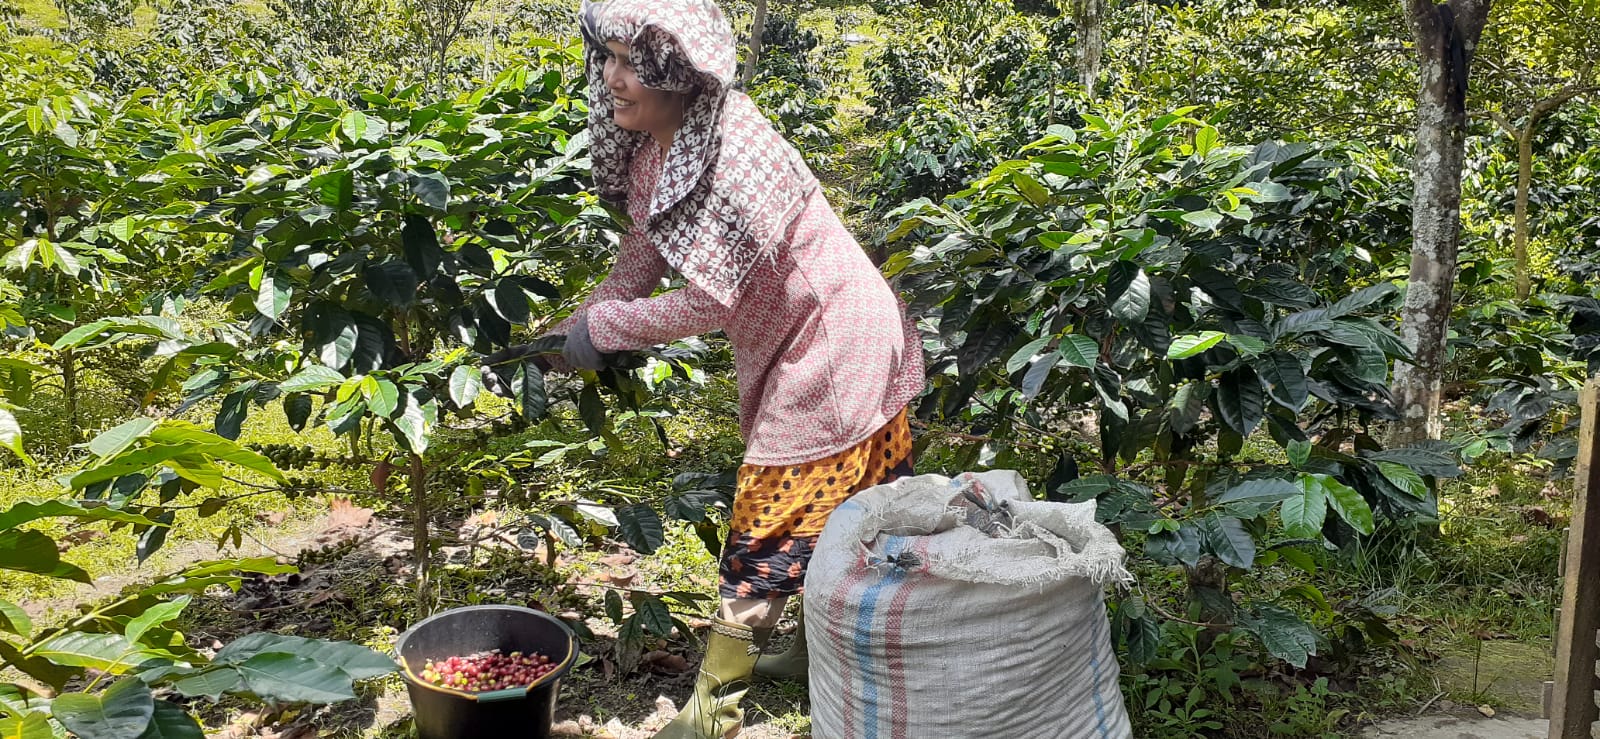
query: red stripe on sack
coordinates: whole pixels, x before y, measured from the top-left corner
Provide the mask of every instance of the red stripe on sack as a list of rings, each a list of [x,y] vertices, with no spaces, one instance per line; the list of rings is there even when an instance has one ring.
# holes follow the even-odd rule
[[[891,602],[887,618],[885,636],[891,698],[890,739],[909,739],[907,722],[908,706],[906,681],[904,675],[903,644],[901,627],[906,603],[915,587],[909,582],[903,582]],[[921,574],[926,572],[928,557],[928,538],[923,536],[913,549],[922,564],[915,572]]]
[[[843,632],[845,620],[844,607],[865,577],[868,567],[864,549],[858,551],[854,568],[830,596],[828,604],[829,621],[825,627],[835,646],[836,657],[842,673],[842,682],[840,694],[841,715],[845,733],[840,739],[854,739],[857,735],[855,723],[852,719],[852,679],[854,668],[854,661],[847,646],[848,640]],[[853,625],[855,619],[849,619]]]

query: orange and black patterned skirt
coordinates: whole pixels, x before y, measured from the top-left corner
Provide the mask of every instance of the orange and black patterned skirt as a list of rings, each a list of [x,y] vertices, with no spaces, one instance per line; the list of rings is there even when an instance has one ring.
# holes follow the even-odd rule
[[[804,575],[818,537],[833,510],[858,491],[913,474],[913,443],[905,410],[876,433],[847,450],[816,461],[793,466],[744,465],[739,469],[729,537],[720,559],[720,596],[735,599],[771,599],[796,595],[803,591]]]

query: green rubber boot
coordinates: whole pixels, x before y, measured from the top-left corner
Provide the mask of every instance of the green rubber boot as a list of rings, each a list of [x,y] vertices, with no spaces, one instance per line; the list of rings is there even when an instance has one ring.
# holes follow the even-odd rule
[[[765,679],[804,682],[808,677],[809,654],[806,639],[803,607],[798,611],[796,628],[793,635],[793,640],[784,652],[770,655],[764,654],[758,657],[754,667],[754,674]]]
[[[655,735],[655,739],[733,739],[741,731],[743,715],[739,702],[750,687],[750,680],[758,652],[757,641],[770,634],[770,629],[754,630],[744,625],[713,619],[712,631],[694,690],[677,716]]]

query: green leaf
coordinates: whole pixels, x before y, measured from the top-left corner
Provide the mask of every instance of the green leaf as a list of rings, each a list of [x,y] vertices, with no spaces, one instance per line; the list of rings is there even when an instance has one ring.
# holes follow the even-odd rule
[[[1251,357],[1264,353],[1267,349],[1267,345],[1264,341],[1250,336],[1230,334],[1227,338],[1228,343],[1235,347],[1241,354]]]
[[[1201,382],[1191,382],[1179,387],[1168,404],[1168,417],[1171,430],[1180,435],[1188,435],[1197,425],[1205,408],[1205,402],[1209,393],[1210,386]]]
[[[79,135],[75,129],[65,120],[58,120],[52,132],[63,144],[70,148],[77,148],[80,141]]]
[[[0,719],[0,739],[55,739],[55,734],[51,727],[48,717],[45,713],[37,712],[29,712],[19,717],[14,716]]]
[[[1363,534],[1370,535],[1374,530],[1373,514],[1368,504],[1358,491],[1330,477],[1317,475],[1322,486],[1332,507],[1352,528]]]
[[[1300,494],[1299,488],[1289,481],[1280,479],[1258,479],[1245,481],[1230,489],[1213,502],[1218,505],[1247,502],[1252,503],[1276,503]]]
[[[1376,465],[1386,479],[1398,489],[1420,500],[1426,498],[1429,492],[1429,488],[1423,478],[1410,468],[1400,464],[1392,462],[1378,461]]]
[[[1402,447],[1373,452],[1365,452],[1361,455],[1374,461],[1391,462],[1406,466],[1420,475],[1447,478],[1457,477],[1461,474],[1461,470],[1449,455],[1427,449],[1412,447]]]
[[[1218,146],[1220,142],[1220,136],[1218,130],[1214,127],[1208,125],[1202,127],[1196,132],[1194,145],[1196,153],[1202,156],[1206,156]]]
[[[214,701],[219,699],[222,694],[238,689],[243,681],[241,674],[233,667],[212,668],[178,679],[172,683],[172,688],[188,697],[205,697]]]
[[[1029,368],[1022,381],[1021,385],[1024,401],[1030,401],[1039,394],[1053,369],[1061,358],[1060,352],[1052,351],[1041,358]]]
[[[617,591],[608,589],[605,593],[604,601],[604,605],[606,613],[611,622],[615,624],[620,624],[624,618],[623,613],[623,603],[621,597]]]
[[[1227,337],[1226,333],[1215,331],[1205,331],[1198,334],[1179,336],[1174,339],[1168,349],[1167,359],[1184,359],[1198,355],[1214,347]]]
[[[1256,554],[1255,542],[1238,518],[1230,517],[1208,516],[1202,522],[1206,542],[1211,551],[1221,560],[1228,565],[1242,569],[1249,569],[1254,562]]]
[[[242,426],[249,412],[249,404],[256,391],[257,381],[248,381],[224,398],[215,420],[214,430],[217,435],[229,440],[237,440],[242,432]]]
[[[164,700],[155,700],[152,719],[148,728],[138,739],[204,739],[204,733],[199,723],[181,707]]]
[[[666,637],[672,635],[673,625],[670,611],[661,599],[649,594],[641,593],[635,593],[630,598],[641,623],[646,630],[659,636]]]
[[[317,355],[322,364],[335,370],[342,370],[351,362],[359,342],[359,329],[353,320],[341,311],[327,311],[308,317],[315,340],[325,341],[318,349]],[[339,381],[343,381],[342,375]]]
[[[1309,462],[1312,444],[1309,441],[1291,440],[1286,448],[1286,452],[1291,465],[1297,469],[1301,469]]]
[[[1223,374],[1218,380],[1217,408],[1224,422],[1242,437],[1250,436],[1262,420],[1264,413],[1264,398],[1260,382],[1249,367],[1242,367]]]
[[[155,605],[131,620],[125,628],[124,633],[129,642],[138,644],[140,639],[150,628],[167,622],[178,616],[191,600],[190,596],[186,595],[174,600]]]
[[[69,348],[75,348],[83,345],[90,339],[106,329],[114,325],[112,321],[103,319],[79,326],[63,335],[52,344],[51,348],[57,351]]]
[[[312,177],[308,185],[310,189],[316,192],[320,203],[341,210],[350,208],[354,195],[354,175],[351,171],[342,169],[328,172]]]
[[[1341,299],[1327,308],[1327,318],[1336,318],[1354,313],[1370,306],[1375,303],[1399,292],[1397,286],[1391,282],[1384,282],[1357,291]]]
[[[411,171],[410,176],[410,186],[412,194],[416,196],[422,204],[436,211],[444,212],[448,209],[450,194],[450,188],[449,181],[442,173],[430,171]]]
[[[364,392],[368,408],[379,417],[389,418],[399,406],[399,390],[394,383],[386,379],[368,377],[374,381],[370,393]]]
[[[1297,413],[1302,409],[1309,396],[1309,388],[1306,376],[1299,359],[1286,352],[1276,350],[1262,360],[1252,364],[1258,369],[1260,378],[1267,387],[1273,401],[1286,408]]]
[[[651,554],[665,544],[665,536],[662,522],[653,508],[645,504],[634,504],[616,509],[617,524],[624,540],[633,549],[643,554]]]
[[[498,314],[513,324],[524,323],[528,320],[530,313],[527,295],[514,277],[501,280],[492,291],[485,294],[485,298],[489,300]]]
[[[589,383],[581,392],[578,405],[580,416],[590,432],[598,436],[606,430],[606,409],[595,385]]]
[[[463,364],[456,367],[449,380],[449,393],[452,401],[459,407],[464,409],[472,407],[475,399],[482,393],[483,387],[481,376],[477,368]]]
[[[39,502],[25,501],[17,503],[10,508],[0,512],[0,532],[8,531],[24,523],[46,518],[61,517],[73,518],[86,521],[111,521],[142,525],[153,523],[144,516],[134,512],[102,505],[84,504],[68,500],[49,500]]]
[[[415,303],[419,283],[416,275],[410,267],[399,261],[388,261],[367,266],[364,272],[364,279],[369,290],[380,299],[397,308],[406,308]]]
[[[517,392],[521,413],[526,420],[533,421],[543,418],[548,410],[548,401],[545,375],[532,360],[523,362],[520,382]],[[470,375],[475,381],[479,376],[475,372]]]
[[[9,450],[25,463],[31,465],[33,460],[25,453],[20,425],[12,412],[6,408],[0,405],[0,446]]]
[[[1302,495],[1286,499],[1280,509],[1280,519],[1288,536],[1295,538],[1320,540],[1327,510],[1326,494],[1320,482],[1314,476],[1304,475],[1297,482]]]
[[[54,698],[51,707],[55,719],[81,739],[124,739],[141,736],[149,725],[154,713],[154,701],[150,690],[140,679],[130,677],[117,681],[101,695],[82,693],[68,693]]]
[[[1070,334],[1063,337],[1058,348],[1061,357],[1069,366],[1085,368],[1094,368],[1099,356],[1099,346],[1093,339],[1082,335]]]
[[[292,430],[299,432],[304,430],[313,411],[313,400],[309,395],[302,393],[294,393],[285,396],[283,402],[283,409],[288,423]]]
[[[102,433],[89,442],[88,447],[90,452],[102,458],[110,457],[119,453],[132,446],[134,442],[148,435],[159,424],[156,419],[141,417],[128,421]]]
[[[315,704],[326,704],[355,699],[350,676],[339,668],[307,657],[284,653],[263,653],[252,657],[236,667],[250,691],[264,700],[282,702],[303,702]]]
[[[1136,263],[1120,261],[1111,267],[1107,285],[1107,296],[1110,303],[1109,310],[1112,315],[1129,324],[1138,324],[1144,322],[1151,303],[1151,286],[1148,276]]]
[[[214,662],[224,664],[241,664],[261,654],[283,653],[312,659],[320,664],[336,667],[353,679],[366,679],[395,672],[397,667],[393,660],[379,652],[355,643],[308,638],[264,632],[247,635],[229,644],[217,653]]]
[[[1205,210],[1187,212],[1180,216],[1181,219],[1199,228],[1214,232],[1223,220],[1223,216],[1215,210],[1207,209]]]
[[[125,660],[137,655],[136,647],[121,634],[92,633],[69,631],[44,641],[33,650],[33,654],[60,665],[89,668],[114,674],[121,674],[134,666]]]
[[[1256,609],[1259,616],[1246,616],[1241,618],[1240,623],[1245,629],[1255,634],[1270,653],[1300,669],[1305,668],[1309,656],[1317,654],[1317,636],[1313,628],[1291,612],[1278,606],[1264,605]]]
[[[276,322],[287,308],[292,295],[292,286],[270,271],[263,274],[257,296],[254,304],[258,312],[268,318]]]
[[[45,575],[60,579],[67,579],[85,583],[91,582],[90,575],[80,568],[60,560],[57,544],[52,538],[38,531],[9,530],[0,533],[0,568]]]
[[[428,448],[433,425],[437,417],[436,403],[430,398],[422,398],[415,388],[403,395],[404,409],[400,416],[393,418],[394,425],[403,433],[408,449],[415,454],[424,454]]]
[[[279,389],[285,393],[297,393],[311,391],[319,391],[335,385],[342,384],[347,378],[339,372],[323,365],[307,365],[306,367],[280,384]]]
[[[157,525],[146,529],[137,542],[136,551],[137,561],[141,564],[164,545],[172,523],[175,519],[175,511],[167,511],[156,518]],[[182,469],[174,467],[176,471],[183,475]]]
[[[365,140],[372,126],[368,116],[359,111],[352,110],[346,113],[341,120],[341,131],[351,143],[359,143]]]
[[[1028,365],[1032,358],[1042,350],[1050,342],[1050,337],[1046,336],[1029,342],[1018,350],[1007,360],[1005,370],[1007,374],[1014,373]]]
[[[13,634],[26,638],[31,634],[33,626],[31,619],[24,609],[4,599],[0,599],[0,629]]]
[[[424,281],[432,279],[438,272],[444,253],[440,246],[434,224],[427,218],[414,214],[407,214],[402,229],[402,240],[406,261],[420,278]]]

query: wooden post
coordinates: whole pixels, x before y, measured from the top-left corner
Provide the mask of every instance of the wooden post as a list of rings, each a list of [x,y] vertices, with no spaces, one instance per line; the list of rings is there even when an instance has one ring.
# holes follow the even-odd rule
[[[1582,420],[1575,477],[1575,494],[1566,551],[1562,601],[1556,638],[1555,687],[1550,706],[1550,739],[1590,739],[1592,725],[1600,716],[1595,699],[1596,679],[1597,633],[1600,629],[1600,437],[1596,427],[1600,420],[1600,378],[1593,378],[1585,385],[1580,401]]]

